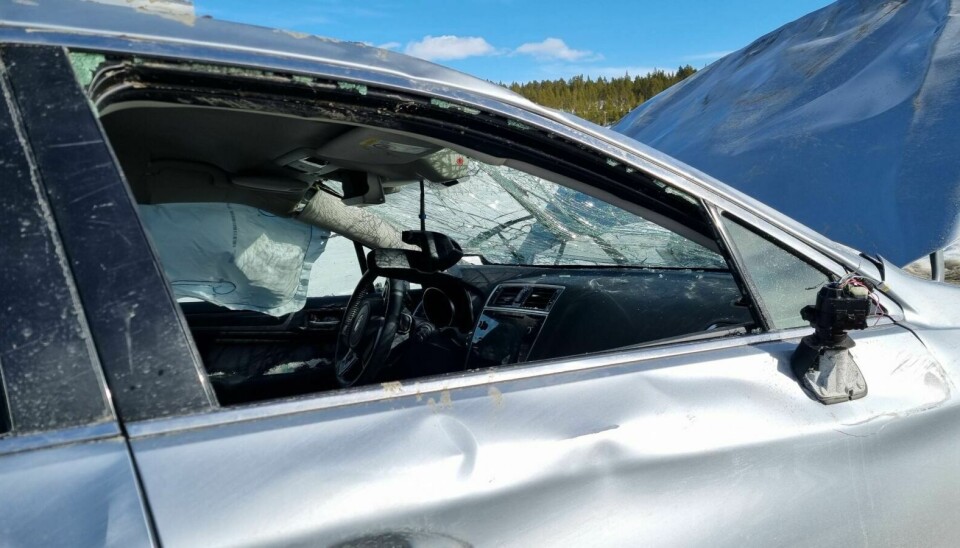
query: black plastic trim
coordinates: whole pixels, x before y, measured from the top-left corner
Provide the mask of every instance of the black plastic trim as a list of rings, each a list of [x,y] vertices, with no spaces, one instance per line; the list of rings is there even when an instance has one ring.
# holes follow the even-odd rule
[[[0,268],[0,307],[4,319],[0,337],[0,438],[5,434],[17,436],[41,433],[45,436],[54,431],[112,422],[116,418],[109,404],[106,388],[63,250],[24,135],[23,121],[12,94],[5,67],[0,63],[0,178],[3,188],[0,194],[0,248],[3,252]]]
[[[42,46],[7,46],[2,56],[33,152],[87,316],[92,335],[120,418],[131,421],[209,410],[216,406],[215,399],[174,299],[140,221],[136,206],[90,104],[77,82],[64,49]]]

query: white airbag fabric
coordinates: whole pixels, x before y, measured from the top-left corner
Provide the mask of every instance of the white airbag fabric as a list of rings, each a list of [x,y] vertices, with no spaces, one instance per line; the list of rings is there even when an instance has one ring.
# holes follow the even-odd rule
[[[142,219],[151,236],[176,297],[192,297],[236,310],[249,310],[279,316],[302,309],[306,301],[311,267],[324,250],[330,232],[292,219],[280,217],[249,206],[218,203],[181,203],[183,204],[140,205]]]

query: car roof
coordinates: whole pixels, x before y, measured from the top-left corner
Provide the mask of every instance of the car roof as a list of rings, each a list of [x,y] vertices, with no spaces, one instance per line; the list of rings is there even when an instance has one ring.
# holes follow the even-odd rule
[[[667,155],[624,135],[569,114],[538,105],[504,87],[422,59],[356,42],[342,41],[308,34],[223,21],[194,15],[191,5],[183,0],[0,0],[0,43],[21,43],[64,46],[75,49],[174,58],[198,63],[225,64],[327,77],[334,80],[375,82],[379,86],[456,101],[506,114],[520,109],[562,126],[580,131],[600,141],[605,151],[622,158],[625,149],[645,159],[663,175],[678,175],[726,201],[734,203],[849,264],[861,263],[852,250],[830,240],[747,195]]]
[[[425,60],[359,42],[343,41],[310,34],[218,20],[208,17],[196,17],[191,9],[162,9],[166,5],[183,5],[169,0],[130,1],[128,5],[117,5],[108,0],[4,0],[0,5],[0,25],[11,29],[19,27],[37,32],[123,38],[142,41],[172,42],[194,47],[207,46],[279,57],[308,59],[350,68],[358,68],[475,91],[515,104],[536,108],[533,103],[501,86]]]

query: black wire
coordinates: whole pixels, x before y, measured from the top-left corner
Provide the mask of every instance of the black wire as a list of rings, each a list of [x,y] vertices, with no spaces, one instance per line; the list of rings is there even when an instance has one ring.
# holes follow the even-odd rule
[[[420,212],[419,216],[420,220],[420,230],[425,232],[425,222],[426,218],[425,207],[425,184],[423,178],[420,181]]]
[[[356,255],[361,269],[361,273],[365,273],[367,271],[368,267],[364,250],[363,246],[358,242],[354,242],[354,246]]]

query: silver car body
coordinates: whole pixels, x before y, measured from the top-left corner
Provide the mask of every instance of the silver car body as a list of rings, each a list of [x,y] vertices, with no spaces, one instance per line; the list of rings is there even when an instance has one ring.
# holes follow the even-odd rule
[[[712,178],[625,137],[566,114],[539,107],[499,87],[423,61],[366,46],[203,19],[173,18],[95,3],[42,0],[1,4],[0,43],[50,45],[92,51],[117,52],[297,73],[416,93],[500,114],[575,141],[684,190],[716,209],[733,212],[787,247],[839,275],[847,268],[884,283],[891,318],[855,335],[854,354],[870,386],[867,397],[828,407],[807,396],[790,373],[789,356],[808,328],[610,353],[402,383],[393,383],[252,406],[122,423],[122,433],[93,444],[55,438],[14,450],[18,437],[0,440],[0,524],[15,516],[30,516],[33,527],[0,525],[0,544],[48,545],[39,528],[79,515],[97,535],[74,537],[76,543],[130,545],[158,541],[168,546],[261,545],[382,545],[447,546],[484,545],[953,545],[960,539],[960,407],[954,395],[960,379],[960,290],[908,277],[890,263],[877,264],[823,237]]]

